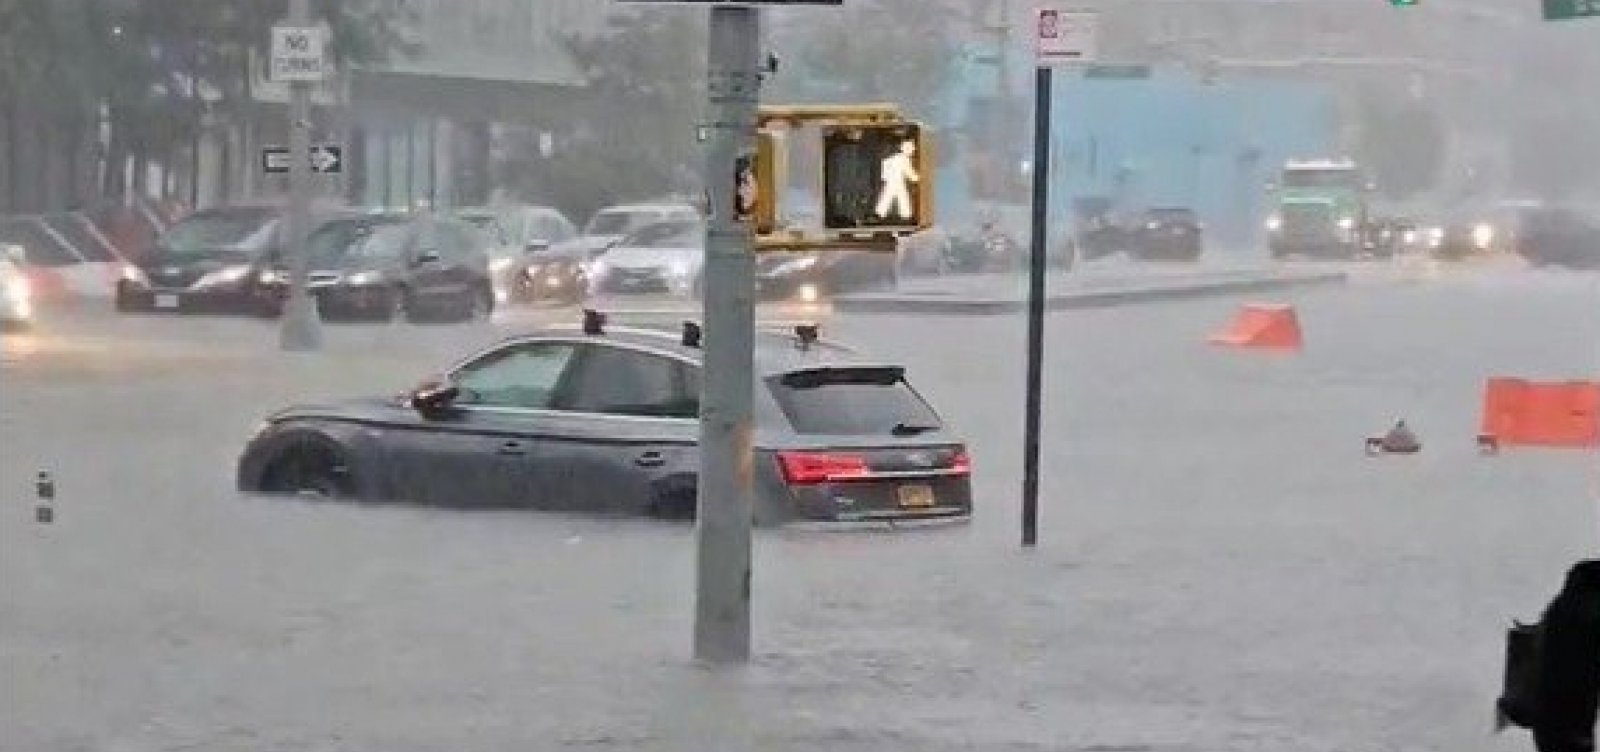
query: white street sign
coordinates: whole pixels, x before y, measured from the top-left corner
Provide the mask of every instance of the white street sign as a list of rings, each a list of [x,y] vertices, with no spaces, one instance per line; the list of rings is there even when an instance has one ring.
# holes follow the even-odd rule
[[[1097,12],[1085,10],[1067,10],[1052,8],[1038,8],[1036,12],[1035,37],[1036,60],[1042,65],[1065,63],[1094,63],[1098,56],[1098,39],[1099,17]]]
[[[325,41],[323,30],[317,27],[302,27],[276,26],[272,30],[270,77],[275,82],[322,82],[326,77]]]

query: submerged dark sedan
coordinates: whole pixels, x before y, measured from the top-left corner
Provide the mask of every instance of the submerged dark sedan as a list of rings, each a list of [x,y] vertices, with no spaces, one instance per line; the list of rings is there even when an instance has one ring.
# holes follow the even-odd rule
[[[688,338],[660,330],[616,328],[600,333],[560,328],[505,341],[466,359],[407,395],[284,410],[272,416],[248,443],[238,466],[237,485],[245,492],[290,493],[474,507],[512,507],[667,516],[692,516],[696,501],[697,443],[702,351]],[[770,525],[792,520],[859,521],[967,517],[971,513],[970,462],[964,445],[906,380],[903,368],[859,357],[850,349],[806,336],[802,327],[793,333],[766,331],[757,336],[756,428],[753,438],[757,521]]]

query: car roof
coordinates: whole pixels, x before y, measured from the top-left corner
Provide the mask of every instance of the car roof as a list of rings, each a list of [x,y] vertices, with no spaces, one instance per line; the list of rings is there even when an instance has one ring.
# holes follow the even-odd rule
[[[622,204],[606,207],[600,210],[599,213],[613,212],[620,213],[635,213],[650,212],[673,213],[699,213],[697,209],[690,204],[670,203],[635,203],[631,204]]]
[[[865,358],[851,347],[822,337],[808,347],[802,349],[794,329],[768,325],[759,325],[755,337],[755,365],[758,375],[765,377],[812,369],[857,367],[882,368],[896,368],[900,366],[882,361]],[[510,344],[551,339],[591,341],[600,344],[610,343],[618,346],[650,351],[703,365],[704,351],[700,348],[682,344],[682,328],[606,325],[603,334],[585,334],[581,326],[576,324],[551,326],[501,341],[486,350],[493,350]],[[486,351],[470,356],[469,361]]]

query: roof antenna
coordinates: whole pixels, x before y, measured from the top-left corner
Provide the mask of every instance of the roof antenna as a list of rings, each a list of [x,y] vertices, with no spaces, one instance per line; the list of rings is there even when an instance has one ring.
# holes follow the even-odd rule
[[[607,318],[605,314],[599,311],[591,309],[583,309],[583,332],[588,335],[604,335],[604,327]]]
[[[797,348],[801,350],[809,350],[811,346],[819,340],[820,327],[817,323],[809,324],[795,325],[794,332],[797,338]]]
[[[700,348],[702,340],[702,328],[698,323],[691,321],[684,321],[683,323],[681,344],[687,347]]]

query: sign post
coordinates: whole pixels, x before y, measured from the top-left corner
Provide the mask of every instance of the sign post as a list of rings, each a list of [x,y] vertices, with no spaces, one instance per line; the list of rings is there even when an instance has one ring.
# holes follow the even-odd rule
[[[274,80],[287,82],[290,88],[288,161],[289,191],[283,236],[290,263],[289,295],[283,313],[280,334],[280,347],[287,351],[313,351],[320,347],[322,337],[317,309],[307,290],[308,262],[306,255],[312,171],[310,136],[310,87],[326,76],[325,41],[320,29],[311,24],[309,0],[291,0],[288,24],[273,28],[271,69]]]
[[[1035,37],[1036,56],[1031,206],[1026,389],[1025,406],[1023,499],[1021,544],[1032,548],[1037,542],[1039,480],[1044,330],[1047,265],[1052,93],[1052,66],[1064,63],[1090,63],[1097,58],[1098,16],[1090,11],[1070,11],[1040,7],[1036,12]]]

